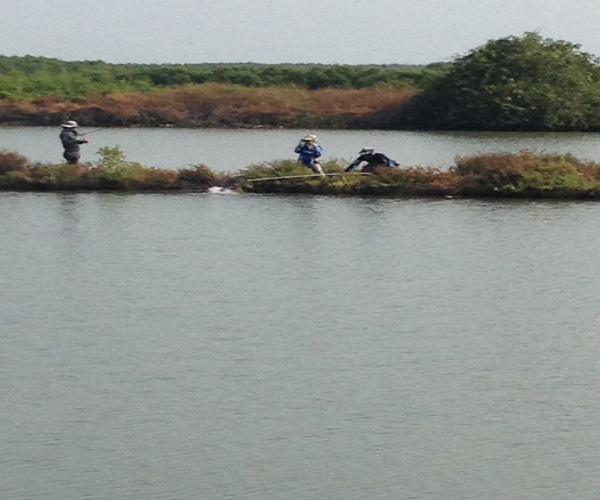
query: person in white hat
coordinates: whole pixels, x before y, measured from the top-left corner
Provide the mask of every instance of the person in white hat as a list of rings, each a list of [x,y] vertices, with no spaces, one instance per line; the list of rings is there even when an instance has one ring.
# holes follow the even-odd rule
[[[300,142],[294,151],[299,154],[298,160],[303,164],[315,172],[323,176],[325,175],[321,165],[317,159],[322,156],[323,148],[319,145],[317,136],[313,135],[306,135]]]
[[[78,164],[80,157],[80,144],[88,143],[88,140],[80,136],[77,130],[78,123],[74,121],[68,121],[62,125],[62,129],[60,135],[60,139],[64,150],[63,155],[64,159],[70,164]]]

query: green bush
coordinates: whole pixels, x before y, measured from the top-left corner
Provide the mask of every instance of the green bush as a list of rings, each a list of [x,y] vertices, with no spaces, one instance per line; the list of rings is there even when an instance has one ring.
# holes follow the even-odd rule
[[[552,191],[578,191],[582,192],[591,191],[597,191],[600,187],[600,166],[593,162],[579,160],[571,155],[550,154],[538,155],[526,151],[514,154],[488,154],[465,157],[459,157],[456,162],[456,166],[451,169],[451,173],[458,174],[463,180],[462,191],[473,193],[540,193]]]
[[[516,130],[590,130],[600,128],[600,66],[596,58],[580,50],[580,46],[568,42],[545,39],[534,33],[527,33],[520,37],[513,36],[491,41],[485,45],[456,60],[447,74],[433,83],[428,91],[416,97],[401,110],[396,120],[396,125],[427,129]]]

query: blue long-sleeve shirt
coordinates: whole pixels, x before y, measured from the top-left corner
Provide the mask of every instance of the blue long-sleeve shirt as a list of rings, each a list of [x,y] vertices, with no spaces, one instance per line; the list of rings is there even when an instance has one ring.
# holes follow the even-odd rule
[[[313,166],[315,162],[323,153],[323,148],[319,145],[313,145],[311,148],[307,143],[303,142],[296,147],[294,151],[299,154],[299,161],[304,165],[309,167]]]

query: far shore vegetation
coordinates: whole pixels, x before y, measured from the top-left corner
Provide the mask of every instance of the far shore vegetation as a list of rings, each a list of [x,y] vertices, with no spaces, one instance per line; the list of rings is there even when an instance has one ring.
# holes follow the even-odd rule
[[[455,164],[446,169],[416,166],[380,167],[372,174],[344,173],[346,165],[338,159],[324,162],[325,177],[315,175],[297,162],[289,160],[261,163],[233,173],[214,172],[203,164],[179,170],[151,168],[127,160],[119,147],[103,147],[98,151],[100,158],[99,162],[73,165],[61,164],[32,163],[16,152],[0,151],[0,191],[139,192],[175,193],[180,192],[206,192],[212,189],[225,189],[229,192],[249,193],[306,194],[349,196],[404,196],[504,198],[573,199],[600,200],[600,163],[579,159],[571,155],[551,154],[534,154],[530,152],[485,154],[457,158]]]
[[[382,66],[318,65],[208,64],[166,65],[116,65],[97,61],[69,62],[38,57],[0,57],[0,124],[55,125],[72,118],[84,126],[159,126],[214,127],[306,127],[345,128],[357,126],[361,118],[383,109],[394,108],[428,87],[449,69],[447,64],[434,64],[422,67],[394,65]]]
[[[38,57],[0,57],[0,124],[55,125],[73,118],[83,126],[277,127],[300,128],[347,128],[425,130],[560,131],[600,131],[600,63],[596,57],[581,50],[579,45],[567,41],[544,38],[535,32],[490,41],[451,62],[417,66],[389,65],[249,64],[130,64],[120,65],[94,61],[69,62]]]

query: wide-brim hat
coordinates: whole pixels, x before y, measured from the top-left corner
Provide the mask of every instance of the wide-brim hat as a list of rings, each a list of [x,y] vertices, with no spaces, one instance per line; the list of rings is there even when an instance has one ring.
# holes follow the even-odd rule
[[[308,142],[318,143],[318,139],[316,135],[309,134],[303,138],[303,141]]]
[[[73,121],[71,120],[61,125],[64,128],[76,128],[78,125],[76,121]]]

